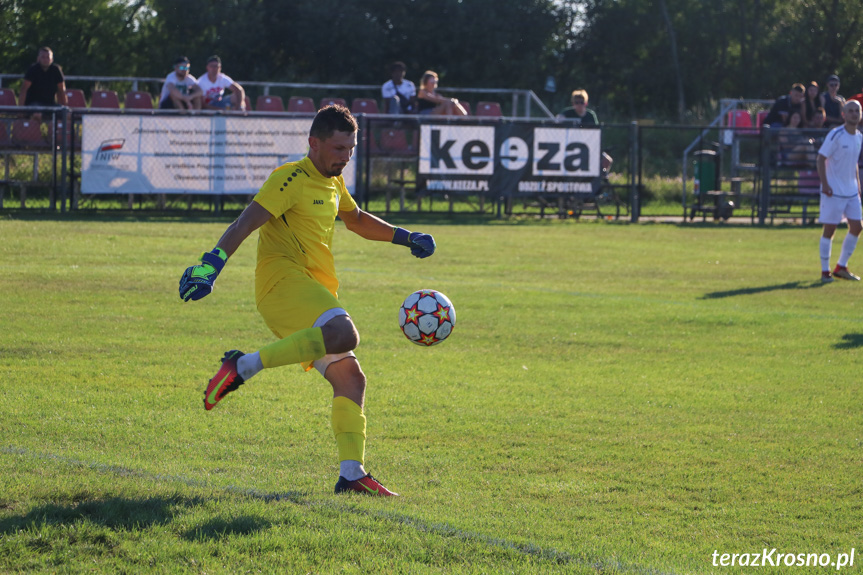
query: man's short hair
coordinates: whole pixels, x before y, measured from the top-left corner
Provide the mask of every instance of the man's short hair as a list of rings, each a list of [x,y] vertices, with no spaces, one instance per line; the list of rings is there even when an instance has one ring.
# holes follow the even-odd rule
[[[337,104],[333,104],[321,108],[317,113],[312,123],[309,135],[317,138],[321,140],[326,140],[332,136],[334,132],[354,133],[358,131],[358,124],[348,108]]]
[[[796,83],[792,85],[791,90],[794,91],[802,93],[805,92],[805,87],[800,83]]]
[[[391,64],[390,69],[391,72],[398,70],[406,70],[406,66],[404,62],[398,61],[396,61]]]
[[[215,55],[214,55],[210,57],[209,57],[206,62],[208,64],[212,62],[216,62],[220,64],[221,66],[222,62],[219,56]]]
[[[53,50],[49,47],[47,46],[43,46],[38,49],[38,53],[46,52],[49,53],[53,54]]]
[[[571,99],[575,99],[576,97],[580,97],[584,99],[585,103],[587,103],[589,99],[588,94],[585,89],[575,89],[571,94]]]
[[[185,64],[190,64],[190,61],[188,57],[184,56],[180,56],[175,59],[174,64],[174,65]]]

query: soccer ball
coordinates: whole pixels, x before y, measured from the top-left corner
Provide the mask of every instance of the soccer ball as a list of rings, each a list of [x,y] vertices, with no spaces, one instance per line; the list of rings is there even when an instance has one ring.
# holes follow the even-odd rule
[[[446,339],[451,333],[456,321],[456,313],[451,301],[441,292],[431,289],[423,289],[410,294],[404,301],[399,310],[399,325],[405,336],[411,341],[419,345],[431,346],[439,343]]]

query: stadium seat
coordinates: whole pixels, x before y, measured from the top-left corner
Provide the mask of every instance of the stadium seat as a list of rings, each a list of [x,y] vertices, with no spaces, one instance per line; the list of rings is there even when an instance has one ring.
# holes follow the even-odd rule
[[[42,134],[41,127],[41,123],[27,119],[19,119],[14,122],[12,126],[12,140],[13,144],[30,148],[36,147],[40,148],[47,147],[48,143]]]
[[[500,104],[496,102],[478,102],[476,116],[483,117],[502,117],[502,112]]]
[[[289,112],[310,113],[314,114],[318,110],[316,110],[314,101],[310,98],[298,96],[293,96],[289,99],[287,111]]]
[[[727,115],[727,126],[731,127],[738,128],[738,133],[753,133],[754,131],[746,128],[752,128],[752,117],[748,110],[730,110]]]
[[[356,98],[352,101],[351,108],[351,113],[360,113],[375,114],[379,113],[377,101],[373,99],[363,98]]]
[[[262,95],[257,98],[255,109],[256,111],[275,112],[283,112],[285,111],[281,97],[277,96],[266,96]]]
[[[67,105],[71,108],[76,108],[81,109],[87,107],[85,96],[83,90],[77,89],[67,89],[66,92],[67,101]]]
[[[139,91],[131,91],[126,93],[124,100],[124,106],[127,110],[132,109],[149,110],[153,110],[153,97],[149,92]]]
[[[380,138],[379,151],[387,154],[396,155],[415,155],[417,148],[418,132],[415,130],[410,130],[410,139],[407,130],[394,128],[388,128],[381,131]]]
[[[90,108],[114,109],[118,109],[120,108],[118,96],[116,92],[112,90],[97,90],[92,93],[91,104]]]
[[[347,107],[346,100],[342,98],[326,98],[321,101],[321,106],[322,108],[329,105],[338,105]]]
[[[10,89],[0,88],[0,106],[17,106],[17,99],[14,91]]]

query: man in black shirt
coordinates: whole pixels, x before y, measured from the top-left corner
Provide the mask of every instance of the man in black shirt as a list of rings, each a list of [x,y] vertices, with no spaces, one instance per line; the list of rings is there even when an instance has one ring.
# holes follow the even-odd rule
[[[46,106],[67,105],[67,100],[64,77],[60,66],[53,62],[53,51],[46,46],[39,49],[37,62],[29,67],[25,74],[19,102],[25,106]],[[34,114],[34,119],[38,120],[39,113]]]
[[[802,84],[795,83],[790,90],[788,95],[781,96],[776,99],[767,116],[763,123],[771,127],[781,127],[787,124],[788,120],[793,113],[798,112],[802,118],[805,118],[804,100],[805,88]]]

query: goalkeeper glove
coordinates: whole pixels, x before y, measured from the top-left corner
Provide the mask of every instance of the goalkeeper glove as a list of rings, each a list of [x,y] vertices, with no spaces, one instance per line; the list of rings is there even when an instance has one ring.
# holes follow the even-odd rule
[[[179,292],[182,301],[199,300],[212,292],[215,280],[224,266],[228,256],[221,248],[216,247],[213,251],[201,254],[201,264],[192,266],[186,269],[180,281]]]
[[[391,243],[410,247],[412,255],[420,258],[424,258],[432,255],[436,248],[435,241],[431,235],[417,232],[410,232],[404,228],[395,227]]]

